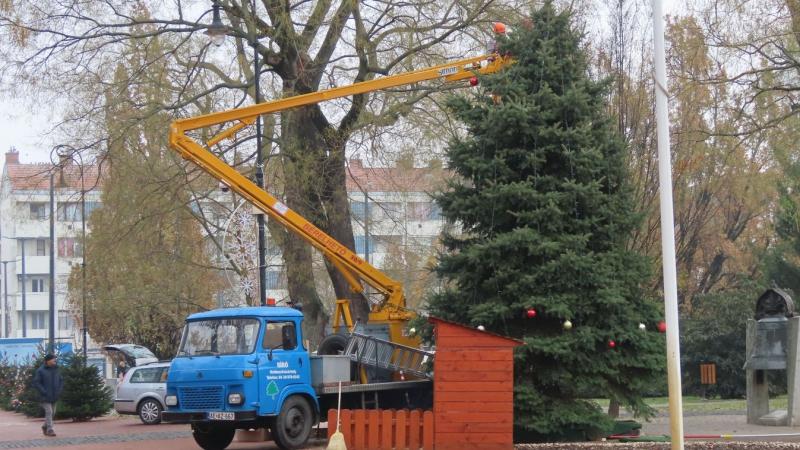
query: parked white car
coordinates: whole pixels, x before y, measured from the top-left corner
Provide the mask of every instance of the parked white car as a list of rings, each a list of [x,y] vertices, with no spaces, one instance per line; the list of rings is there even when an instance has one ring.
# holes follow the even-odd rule
[[[169,361],[160,363],[152,363],[130,368],[125,374],[121,382],[117,383],[114,405],[115,410],[120,414],[138,415],[142,422],[149,425],[161,423],[161,414],[164,409],[164,397],[166,393],[166,381],[170,365]]]

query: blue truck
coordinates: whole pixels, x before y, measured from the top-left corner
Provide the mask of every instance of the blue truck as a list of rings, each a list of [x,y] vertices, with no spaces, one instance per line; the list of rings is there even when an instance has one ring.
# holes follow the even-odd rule
[[[190,424],[197,444],[205,450],[223,450],[231,443],[237,429],[269,429],[272,438],[281,449],[295,449],[303,446],[311,435],[313,427],[336,405],[338,392],[341,388],[343,407],[410,408],[429,406],[432,398],[432,382],[427,371],[432,354],[427,352],[358,333],[347,335],[330,335],[347,342],[337,355],[314,355],[305,347],[302,331],[303,312],[289,307],[265,306],[220,309],[194,314],[187,318],[178,352],[171,365],[167,381],[166,408],[162,416],[164,422]]]

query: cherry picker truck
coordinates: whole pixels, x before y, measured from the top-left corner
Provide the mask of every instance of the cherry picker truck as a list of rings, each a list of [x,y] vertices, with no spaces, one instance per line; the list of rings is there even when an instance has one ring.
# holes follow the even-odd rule
[[[451,82],[466,80],[476,84],[475,74],[494,73],[513,61],[507,56],[492,54],[452,62],[420,70],[235,109],[174,121],[170,129],[170,145],[185,159],[199,167],[318,250],[341,272],[354,292],[363,294],[366,283],[382,296],[382,300],[370,309],[369,323],[387,327],[388,340],[354,332],[347,300],[337,300],[333,326],[337,329],[341,316],[350,334],[348,339],[333,346],[343,355],[310,355],[304,344],[301,329],[302,313],[296,309],[276,306],[228,308],[193,314],[187,318],[179,350],[169,372],[163,417],[166,422],[191,424],[195,441],[205,450],[221,450],[229,445],[237,429],[268,428],[276,444],[283,449],[294,449],[302,446],[310,436],[312,427],[336,401],[337,381],[345,382],[341,389],[344,401],[355,407],[404,407],[413,398],[431,398],[432,389],[426,365],[434,355],[417,348],[419,340],[404,334],[404,326],[416,315],[407,309],[402,286],[324,232],[212,153],[209,148],[255,122],[258,116],[348,96],[436,79]],[[400,381],[374,382],[350,383],[350,362],[406,374],[411,379]],[[234,124],[202,144],[186,134],[190,131],[227,123]]]

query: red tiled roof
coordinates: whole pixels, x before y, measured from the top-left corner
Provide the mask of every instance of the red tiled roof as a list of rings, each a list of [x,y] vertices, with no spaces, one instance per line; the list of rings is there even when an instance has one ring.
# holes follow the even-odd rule
[[[361,161],[357,159],[351,159],[348,164],[347,171],[348,176],[346,181],[348,193],[361,191],[374,192],[431,192],[443,187],[449,173],[443,169],[421,168],[377,168],[364,167]]]
[[[6,169],[12,190],[49,190],[49,179],[51,172],[55,174],[54,183],[56,188],[68,188],[81,191],[81,167],[75,164],[67,164],[61,169],[51,164],[14,164],[7,161]],[[83,187],[87,190],[98,189],[102,182],[97,165],[85,165],[83,169]]]

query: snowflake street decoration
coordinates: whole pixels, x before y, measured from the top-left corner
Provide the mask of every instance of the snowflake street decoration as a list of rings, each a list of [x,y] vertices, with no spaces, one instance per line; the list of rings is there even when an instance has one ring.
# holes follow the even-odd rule
[[[228,276],[228,280],[234,290],[243,296],[251,298],[256,293],[258,269],[257,235],[256,222],[249,208],[240,208],[235,210],[226,227],[223,250],[228,255],[232,262],[240,268],[240,275]]]

